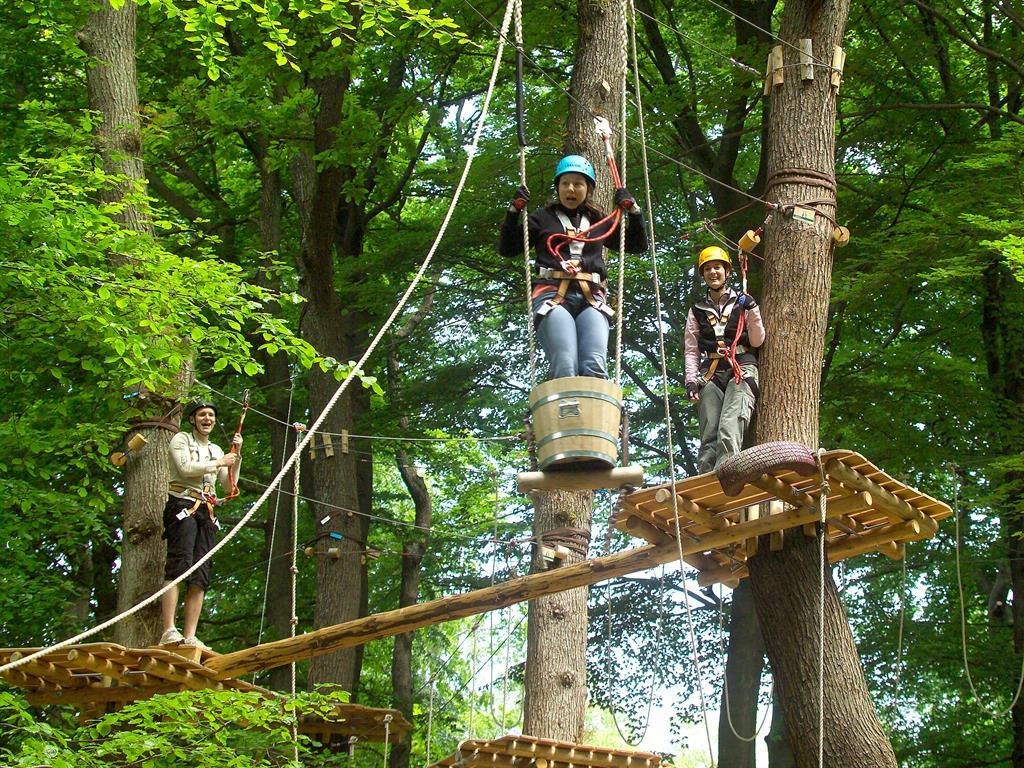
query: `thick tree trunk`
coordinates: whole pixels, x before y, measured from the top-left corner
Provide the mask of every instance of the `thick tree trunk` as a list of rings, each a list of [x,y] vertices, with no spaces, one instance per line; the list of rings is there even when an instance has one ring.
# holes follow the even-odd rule
[[[426,483],[403,450],[399,451],[396,460],[400,474],[414,502],[416,528],[403,546],[399,608],[416,604],[419,597],[420,566],[429,541],[429,530],[432,519],[432,501]],[[391,674],[395,706],[411,723],[413,719],[413,661],[412,652],[414,633],[406,633],[395,637]],[[390,757],[390,768],[409,768],[413,734],[409,732],[393,747]]]
[[[718,733],[718,763],[731,768],[755,768],[756,762],[755,756],[758,702],[762,670],[764,666],[764,644],[757,620],[748,579],[743,581],[733,593],[730,617],[728,651]]]
[[[825,574],[824,637],[819,637],[817,586],[821,570],[816,539],[788,531],[782,552],[762,552],[750,560],[751,584],[780,702],[784,710],[787,736],[799,767],[818,766],[818,647],[824,642],[824,765],[893,768],[896,759],[869,697],[856,646],[830,573]],[[817,447],[820,371],[831,281],[832,251],[831,224],[820,214],[809,227],[777,215],[770,220],[766,240],[763,302],[767,339],[764,350],[757,441],[793,440]],[[771,93],[768,199],[784,203],[824,199],[834,201],[835,186],[814,179],[834,177],[834,128],[836,95],[826,68],[816,67],[813,83],[800,82],[797,52],[785,46],[786,81]],[[831,61],[833,46],[841,42],[848,12],[848,0],[801,0],[784,5],[779,38],[796,46],[801,38],[811,38],[817,61]],[[822,207],[832,215],[836,210],[833,201]]]
[[[523,733],[540,737],[574,741],[581,739],[588,694],[586,662],[587,615],[588,589],[583,588],[531,602],[529,610]],[[618,136],[621,98],[621,83],[625,65],[623,0],[604,2],[597,0],[578,0],[577,35],[567,126],[566,152],[582,154],[592,161],[597,175],[596,202],[610,210],[613,188],[605,161],[605,146],[594,130],[593,114],[606,116]],[[593,497],[591,492],[536,492],[533,531],[536,540],[552,528],[578,528],[590,535]],[[532,571],[546,567],[535,550]]]
[[[533,600],[529,603],[525,684],[523,734],[578,743],[582,737],[588,692],[586,670],[587,612],[588,588],[580,588]],[[535,541],[545,532],[557,528],[590,529],[592,513],[592,492],[559,492],[535,493],[535,513],[533,531]],[[535,544],[531,568],[532,574],[547,569],[539,548]],[[574,553],[561,562],[567,564],[585,559]]]
[[[297,158],[292,167],[293,192],[298,208],[301,238],[299,259],[300,287],[307,300],[302,321],[302,333],[320,353],[344,362],[356,358],[365,323],[363,317],[349,309],[335,288],[335,257],[356,258],[362,246],[361,228],[341,208],[343,173],[337,166],[317,167],[314,155],[335,146],[350,75],[347,69],[340,74],[325,76],[314,84],[320,103],[315,118],[313,146]],[[355,453],[342,453],[339,437],[335,437],[334,457],[319,456],[312,463],[312,487],[318,503],[312,504],[317,526],[317,601],[314,621],[318,628],[357,618],[365,601],[366,571],[359,555],[365,547],[368,525],[360,512]],[[358,680],[360,651],[350,648],[314,660],[310,665],[309,686],[327,682],[354,693]],[[310,410],[316,415],[323,411],[339,385],[333,371],[313,369],[308,378]],[[350,388],[337,402],[321,427],[321,432],[339,434],[344,430],[353,431],[355,399]],[[337,559],[326,554],[331,547],[340,551]]]
[[[89,106],[102,116],[96,128],[97,145],[106,172],[122,177],[124,181],[104,192],[103,199],[108,202],[121,202],[126,194],[145,190],[135,59],[136,5],[129,1],[116,10],[101,0],[78,34],[79,45],[92,60],[86,71]],[[122,545],[117,608],[124,611],[157,590],[162,584],[165,547],[162,537],[162,510],[166,498],[168,473],[166,455],[172,433],[166,429],[135,428],[149,443],[142,451],[129,454],[124,470],[124,490],[122,508]],[[143,646],[155,642],[162,630],[157,603],[118,623],[115,628],[115,641],[130,646]],[[126,205],[117,217],[126,228],[152,235],[152,228],[146,211],[136,205]],[[168,403],[161,398],[151,398],[152,419],[166,418]],[[112,262],[123,261],[123,255],[111,254]]]

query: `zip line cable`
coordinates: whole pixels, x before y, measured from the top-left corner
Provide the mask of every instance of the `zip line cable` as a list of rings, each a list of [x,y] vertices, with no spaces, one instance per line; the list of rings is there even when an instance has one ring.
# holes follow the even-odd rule
[[[467,149],[467,156],[463,171],[437,235],[416,273],[398,302],[367,348],[339,386],[311,427],[269,486],[238,523],[200,559],[176,579],[165,584],[162,588],[120,614],[72,637],[0,666],[0,674],[36,660],[49,653],[76,643],[113,625],[153,603],[190,576],[207,562],[235,536],[261,507],[292,465],[296,463],[315,432],[319,428],[400,314],[431,263],[456,209],[474,159],[485,124],[497,78],[515,0],[508,0],[490,78],[471,145]]]

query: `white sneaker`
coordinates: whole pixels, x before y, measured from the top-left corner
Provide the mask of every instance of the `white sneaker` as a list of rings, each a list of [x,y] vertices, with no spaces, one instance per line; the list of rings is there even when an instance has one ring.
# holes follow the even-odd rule
[[[163,645],[181,643],[184,639],[182,634],[177,629],[172,627],[164,632],[160,638],[158,645]]]
[[[183,638],[180,644],[184,647],[195,647],[204,650],[211,650],[208,646],[196,637],[187,637]]]

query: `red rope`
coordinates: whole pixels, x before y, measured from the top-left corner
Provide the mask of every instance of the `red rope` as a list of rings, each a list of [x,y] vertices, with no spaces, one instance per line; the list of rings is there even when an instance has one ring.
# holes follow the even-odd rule
[[[234,499],[240,494],[240,490],[237,484],[237,467],[238,459],[235,464],[228,467],[228,472],[230,491],[228,495],[218,501],[221,503]],[[243,428],[245,417],[249,408],[249,394],[247,389],[243,395],[242,408],[235,436],[241,436]],[[234,454],[240,458],[240,451],[237,445],[233,442],[230,449],[230,453]]]
[[[741,366],[736,358],[736,348],[745,328],[746,308],[741,308],[735,336],[730,346],[723,353],[723,357],[728,360],[732,369],[734,382],[738,384],[743,381],[743,374]],[[747,290],[747,280],[748,262],[746,253],[740,250],[738,256],[741,272],[741,285],[743,295]],[[760,235],[762,231],[759,227],[755,235]]]

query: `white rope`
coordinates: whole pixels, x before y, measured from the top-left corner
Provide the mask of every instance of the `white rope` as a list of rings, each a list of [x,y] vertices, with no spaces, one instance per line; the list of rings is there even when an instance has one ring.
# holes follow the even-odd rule
[[[470,697],[468,718],[466,736],[466,740],[473,738],[474,720],[476,708],[476,670],[477,648],[477,630],[479,626],[479,621],[471,628],[470,691]]]
[[[827,566],[826,541],[827,499],[830,489],[825,473],[823,459],[824,449],[819,449],[818,458],[821,475],[821,485],[819,495],[819,523],[818,527],[819,547],[819,564],[818,661],[818,762],[819,768],[824,768],[824,684],[825,612],[825,574]]]
[[[432,721],[433,721],[435,681],[432,675],[428,680],[429,688],[427,726],[427,730],[425,740],[425,760],[424,767],[428,768],[431,764]]]
[[[626,187],[627,171],[627,146],[626,142],[627,128],[627,79],[629,28],[627,20],[627,5],[631,7],[631,0],[621,0],[617,3],[618,13],[622,29],[620,67],[622,73],[620,115],[620,178],[622,185]],[[625,307],[624,286],[626,229],[628,216],[623,210],[619,219],[619,240],[617,286],[616,342],[615,357],[615,383],[621,387],[623,335]]]
[[[724,676],[723,683],[723,694],[727,723],[732,734],[739,741],[750,743],[757,739],[766,723],[770,707],[766,707],[759,724],[755,724],[755,732],[750,737],[739,734],[735,726],[732,718],[729,689],[728,678]],[[724,619],[724,600],[723,585],[719,582],[718,605],[719,631],[719,642],[721,655],[724,661],[726,654]],[[774,693],[774,681],[771,688]]]
[[[958,476],[954,500],[955,542],[955,558],[957,585],[958,589],[961,627],[961,648],[965,674],[972,696],[984,712],[992,717],[1001,718],[1011,714],[1018,702],[1024,689],[1024,654],[1022,654],[1022,662],[1021,673],[1014,696],[1008,707],[1002,710],[996,710],[991,708],[982,701],[973,681],[968,660],[967,645],[967,625],[964,592],[961,567],[960,503],[961,483]]]
[[[532,274],[530,257],[528,209],[525,205],[520,215],[523,241],[526,312],[526,321],[528,344],[528,355],[530,370],[530,384],[531,390],[536,386],[537,376],[537,355],[532,303]],[[514,9],[514,45],[519,52],[523,52],[522,5],[522,0],[515,0]],[[526,146],[519,146],[519,161],[520,183],[523,187],[527,185],[526,166]]]
[[[709,721],[692,614],[686,594],[686,575],[676,485],[676,470],[675,466],[666,343],[662,319],[662,306],[652,205],[644,114],[640,92],[638,71],[634,66],[638,122],[641,150],[641,162],[644,180],[644,191],[655,302],[654,320],[658,335],[662,397],[665,420],[667,453],[672,489],[672,508],[684,599],[691,648],[710,762],[715,763],[714,753]],[[632,20],[635,28],[635,9]]]
[[[310,426],[305,438],[300,442],[271,483],[235,526],[207,553],[176,579],[166,584],[159,590],[120,614],[72,637],[0,666],[0,674],[40,658],[47,654],[76,643],[113,625],[156,601],[203,566],[241,530],[262,506],[287,472],[299,459],[303,450],[369,358],[402,311],[431,263],[452,218],[469,174],[486,121],[499,70],[515,0],[508,0],[490,78],[481,109],[479,121],[467,153],[466,163],[436,237],[412,280],[396,305],[365,351],[343,380],[314,423]]]
[[[897,653],[893,702],[893,712],[897,710],[901,685],[904,645],[905,617],[907,602],[907,573],[905,555],[901,560],[900,605],[898,628]]]
[[[301,461],[295,463],[293,478],[293,498],[291,564],[290,569],[291,580],[290,591],[290,637],[295,638],[298,623],[297,610],[297,578],[298,522]],[[298,712],[295,706],[296,692],[296,662],[293,658],[290,665],[290,690],[294,716],[292,724],[292,734],[294,758],[298,764]]]
[[[390,740],[390,726],[393,716],[390,714],[386,714],[383,719],[385,730],[383,753],[383,768],[388,768],[388,763]]]
[[[257,645],[262,643],[267,604],[267,600],[272,562],[274,558],[274,549],[281,496],[279,492],[275,498],[274,512],[272,519],[271,532],[268,550],[269,554],[265,576],[265,580],[261,610],[260,623],[257,641]],[[287,411],[285,438],[283,453],[287,451],[287,447],[289,434],[293,401],[295,378],[289,377],[290,384]],[[260,673],[258,671],[253,674],[253,681],[257,679]]]

